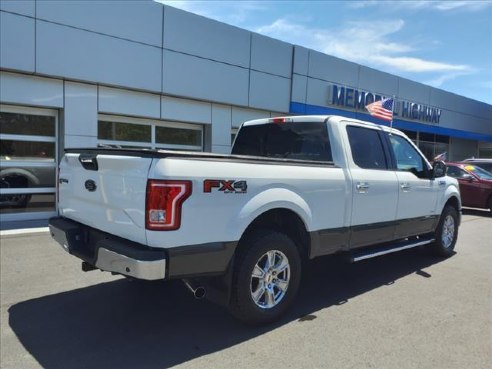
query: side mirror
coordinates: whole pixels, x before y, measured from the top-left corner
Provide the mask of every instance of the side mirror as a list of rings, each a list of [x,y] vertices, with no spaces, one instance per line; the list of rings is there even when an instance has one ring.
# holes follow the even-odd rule
[[[442,161],[436,161],[433,165],[433,178],[437,178],[444,177],[446,174],[446,168],[447,168],[444,162]]]
[[[472,182],[474,181],[474,177],[473,176],[469,174],[466,174],[464,175],[460,178],[466,180],[471,183]]]

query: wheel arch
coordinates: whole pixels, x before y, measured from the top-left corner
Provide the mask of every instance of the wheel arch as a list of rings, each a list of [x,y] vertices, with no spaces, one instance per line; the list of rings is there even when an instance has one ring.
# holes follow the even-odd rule
[[[459,212],[461,209],[461,205],[459,199],[455,196],[450,196],[452,197],[448,198],[445,204],[445,206],[452,206]]]
[[[491,191],[488,196],[486,201],[485,208],[489,208],[489,209],[492,213],[492,191]]]
[[[461,207],[462,205],[458,183],[456,179],[453,179],[453,182],[449,183],[445,189],[441,194],[440,201],[438,201],[437,214],[442,214],[445,207],[449,205],[455,208],[460,215],[461,211]]]
[[[448,206],[454,207],[457,212],[458,216],[458,226],[461,222],[461,202],[459,198],[455,195],[451,195],[446,201],[442,210],[443,211]]]
[[[287,208],[274,208],[266,211],[257,216],[246,228],[241,237],[238,247],[241,247],[241,241],[256,231],[261,230],[273,230],[284,234],[293,240],[299,250],[302,260],[308,257],[310,246],[310,237],[305,223],[301,216],[291,209]]]
[[[219,291],[220,297],[214,301],[226,306],[230,306],[232,295],[232,289],[234,271],[237,263],[237,259],[246,251],[247,245],[244,241],[253,236],[257,232],[266,232],[270,231],[283,233],[293,241],[299,251],[301,262],[307,260],[311,241],[307,227],[303,218],[295,211],[290,208],[280,207],[272,207],[256,215],[248,224],[243,231],[232,256],[229,262],[227,270],[223,276],[219,277]]]

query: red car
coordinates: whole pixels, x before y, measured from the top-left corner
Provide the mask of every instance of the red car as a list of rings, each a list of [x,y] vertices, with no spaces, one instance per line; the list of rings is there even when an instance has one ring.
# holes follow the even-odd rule
[[[462,205],[469,207],[483,208],[492,210],[492,173],[489,172],[473,164],[464,162],[447,162],[447,175],[455,178],[458,180],[461,194]]]

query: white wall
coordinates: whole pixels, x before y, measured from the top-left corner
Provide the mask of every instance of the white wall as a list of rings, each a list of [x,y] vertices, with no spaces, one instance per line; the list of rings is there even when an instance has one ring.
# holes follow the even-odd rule
[[[20,74],[8,72],[0,72],[0,95],[2,103],[27,106],[57,108],[60,112],[60,119],[63,125],[61,140],[64,148],[87,147],[95,147],[97,143],[97,123],[99,114],[105,114],[121,116],[198,124],[211,127],[211,142],[207,142],[206,146],[219,153],[229,153],[231,144],[231,130],[247,120],[272,116],[273,112],[265,110],[238,107],[229,105],[186,99],[100,85]]]
[[[64,128],[64,148],[87,147],[95,147],[97,143],[97,126],[98,104],[98,96],[97,85],[92,85],[65,81],[65,88],[63,116]]]

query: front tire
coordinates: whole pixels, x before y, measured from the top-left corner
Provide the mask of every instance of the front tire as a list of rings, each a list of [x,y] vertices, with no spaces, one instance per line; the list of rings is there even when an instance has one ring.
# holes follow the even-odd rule
[[[438,256],[448,257],[453,255],[455,245],[457,240],[458,234],[458,229],[459,219],[457,210],[453,207],[448,205],[444,209],[441,215],[438,226],[435,233],[435,237],[436,239],[433,245],[432,244],[433,253]]]
[[[243,322],[250,324],[263,324],[270,323],[280,318],[292,304],[298,290],[301,276],[301,262],[298,247],[287,235],[274,231],[262,230],[253,233],[242,241],[235,262],[233,277],[231,300],[229,308],[232,314]]]

